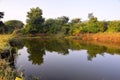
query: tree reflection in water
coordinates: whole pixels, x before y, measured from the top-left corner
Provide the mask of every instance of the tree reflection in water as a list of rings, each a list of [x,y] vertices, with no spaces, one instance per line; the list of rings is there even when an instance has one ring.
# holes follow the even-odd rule
[[[46,51],[53,52],[57,52],[59,54],[65,55],[69,54],[69,49],[72,50],[87,50],[88,55],[87,59],[88,57],[88,61],[89,59],[90,61],[98,55],[98,54],[104,56],[105,51],[106,52],[112,55],[116,54],[120,54],[120,49],[118,48],[113,48],[105,46],[100,46],[95,44],[87,43],[83,41],[72,41],[68,40],[54,39],[41,39],[37,38],[39,39],[27,39],[21,40],[22,42],[22,46],[19,46],[20,48],[23,47],[23,43],[26,48],[27,46],[27,50],[30,55],[29,56],[29,61],[33,62],[32,63],[32,64],[36,64],[41,65],[43,62],[43,57],[46,53]]]

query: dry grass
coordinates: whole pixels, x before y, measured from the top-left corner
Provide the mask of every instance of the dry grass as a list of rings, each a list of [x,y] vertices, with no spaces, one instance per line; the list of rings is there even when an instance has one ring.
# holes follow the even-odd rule
[[[79,36],[71,36],[67,37],[68,39],[81,40],[92,43],[97,44],[103,45],[111,47],[113,47],[113,46],[120,49],[120,32],[118,33],[119,32],[115,33],[111,33],[105,32],[107,33],[98,33],[94,34],[90,33],[83,34],[79,34]]]
[[[14,72],[10,66],[8,65],[9,63],[4,59],[0,59],[0,80],[14,80]],[[13,38],[13,35],[11,34],[6,34],[4,35],[0,35],[0,52],[4,51],[5,50],[10,48],[10,46],[8,42],[9,42],[9,40]]]
[[[0,80],[14,80],[14,73],[15,73],[12,69],[8,64],[8,61],[7,63],[5,59],[0,59]]]
[[[94,34],[85,34],[82,38],[82,39],[87,41],[88,40],[96,41],[100,42],[104,42],[108,43],[106,42],[116,43],[120,42],[120,33],[98,33]]]
[[[10,34],[8,35],[0,35],[0,52],[4,50],[9,48],[9,46],[8,41],[14,37]]]

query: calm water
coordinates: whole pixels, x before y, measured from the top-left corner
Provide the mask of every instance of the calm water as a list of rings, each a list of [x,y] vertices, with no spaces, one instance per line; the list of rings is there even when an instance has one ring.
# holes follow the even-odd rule
[[[120,80],[120,49],[113,48],[102,46],[95,45],[82,42],[75,41],[61,40],[46,40],[35,39],[31,40],[23,40],[21,45],[17,47],[19,48],[18,53],[19,54],[16,58],[16,67],[19,70],[23,71],[25,76],[26,80],[33,80],[33,78],[39,78],[39,80]]]

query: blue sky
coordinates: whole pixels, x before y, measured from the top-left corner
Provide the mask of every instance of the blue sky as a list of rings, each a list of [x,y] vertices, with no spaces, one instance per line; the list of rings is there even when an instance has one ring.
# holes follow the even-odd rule
[[[87,17],[88,13],[93,13],[95,17],[96,16],[99,20],[120,20],[120,0],[0,0],[0,11],[6,12],[5,13],[5,15],[3,20],[5,21],[7,20],[11,20],[15,19],[20,20],[24,22],[25,22],[26,18],[26,16],[27,12],[31,9],[29,8],[36,7],[40,7],[43,11],[43,17],[48,18],[56,18],[62,16],[68,16],[70,19],[75,18],[81,18],[83,20],[87,20]]]

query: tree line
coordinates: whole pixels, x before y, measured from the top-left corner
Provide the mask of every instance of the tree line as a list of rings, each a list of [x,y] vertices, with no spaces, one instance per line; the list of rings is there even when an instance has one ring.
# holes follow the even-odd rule
[[[25,25],[20,21],[16,20],[6,21],[8,22],[2,23],[2,21],[0,21],[0,32],[4,32],[6,29],[9,33],[10,32],[14,31],[16,29],[21,29],[21,33],[26,34],[34,34],[38,33],[53,34],[70,35],[79,35],[81,33],[90,33],[107,32],[120,32],[120,20],[108,21],[98,21],[97,17],[94,16],[93,13],[89,13],[88,16],[88,20],[86,21],[81,21],[81,19],[79,18],[75,18],[71,20],[70,21],[69,17],[65,16],[58,17],[54,19],[52,18],[46,19],[42,16],[43,14],[42,10],[38,7],[34,8],[31,8],[29,12],[27,12],[27,16],[26,23]],[[0,14],[0,18],[3,18],[4,13],[1,12]],[[5,29],[5,30],[1,29],[4,27]],[[5,28],[5,26],[6,26],[8,27]],[[23,24],[24,26],[23,28]]]
[[[0,34],[9,34],[18,29],[22,29],[24,25],[22,21],[16,20],[11,20],[4,22],[1,20],[4,16],[4,12],[0,12]]]

